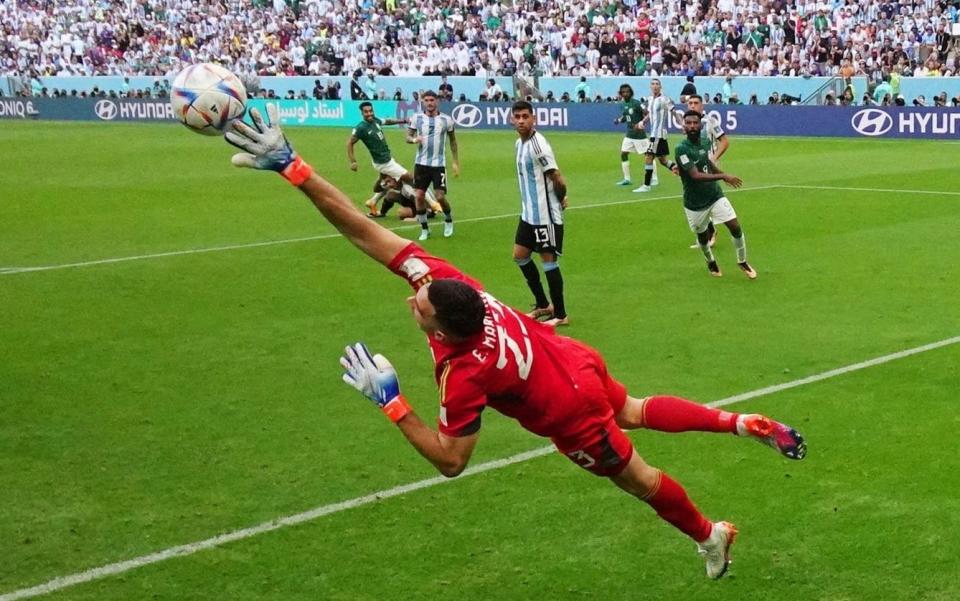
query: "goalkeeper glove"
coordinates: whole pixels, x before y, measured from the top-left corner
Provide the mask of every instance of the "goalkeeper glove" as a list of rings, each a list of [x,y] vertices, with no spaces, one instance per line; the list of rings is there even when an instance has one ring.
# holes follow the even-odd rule
[[[364,343],[357,343],[345,348],[345,353],[340,359],[340,364],[346,370],[342,377],[345,382],[352,386],[373,402],[395,423],[413,411],[400,392],[397,375],[393,367],[387,359],[379,354],[372,356]]]
[[[265,122],[258,109],[250,109],[250,115],[253,127],[239,120],[235,120],[224,135],[227,142],[245,151],[234,155],[231,161],[235,166],[256,169],[277,171],[294,186],[301,186],[313,173],[313,169],[298,156],[280,129],[278,112],[276,104],[268,103],[267,110],[269,122]]]

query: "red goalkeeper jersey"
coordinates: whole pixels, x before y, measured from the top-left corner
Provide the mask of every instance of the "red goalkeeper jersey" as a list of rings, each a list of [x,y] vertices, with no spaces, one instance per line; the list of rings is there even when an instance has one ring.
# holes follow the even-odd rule
[[[609,378],[598,386],[597,374],[607,375],[598,351],[572,339],[557,335],[551,327],[543,325],[506,305],[484,291],[481,285],[446,261],[428,254],[418,245],[410,243],[388,264],[391,271],[405,278],[415,290],[436,279],[458,279],[480,291],[486,307],[483,331],[460,344],[449,345],[430,338],[429,342],[435,363],[435,375],[440,395],[439,431],[454,437],[470,435],[480,428],[482,411],[488,406],[519,421],[524,428],[539,435],[554,438],[577,436],[589,423],[613,418],[613,407],[622,406],[626,393],[621,385]]]

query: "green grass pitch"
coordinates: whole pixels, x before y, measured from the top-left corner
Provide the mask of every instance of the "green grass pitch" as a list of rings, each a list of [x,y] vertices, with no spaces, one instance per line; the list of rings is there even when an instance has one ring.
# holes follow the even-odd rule
[[[0,134],[0,599],[51,580],[434,476],[430,467],[367,401],[342,384],[337,361],[344,344],[361,339],[394,361],[405,393],[428,422],[437,414],[429,352],[404,303],[407,286],[348,246],[302,197],[275,176],[232,169],[228,145],[166,125],[1,123]],[[731,409],[766,412],[803,430],[811,449],[804,462],[789,462],[762,446],[721,435],[638,433],[631,435],[644,458],[676,477],[709,517],[734,521],[741,529],[729,577],[708,582],[692,542],[657,519],[648,507],[551,454],[53,592],[47,599],[562,600],[598,599],[957,599],[960,520],[957,393],[960,382],[960,344],[945,347],[731,405]],[[731,193],[760,279],[750,283],[735,267],[732,245],[723,231],[716,249],[725,277],[710,278],[682,217],[678,180],[661,171],[661,186],[645,197],[619,187],[619,136],[546,132],[571,189],[563,266],[572,325],[564,332],[602,349],[613,373],[637,396],[666,391],[706,402],[813,375],[960,335],[960,205],[959,146],[942,142],[734,138],[723,166],[744,179],[746,189]],[[505,302],[526,308],[530,295],[510,256],[518,206],[511,133],[459,132],[463,175],[449,184],[458,223],[454,239],[430,239],[426,248],[459,264]],[[375,179],[363,147],[359,174],[347,170],[344,130],[290,129],[288,135],[301,154],[360,204]],[[546,444],[490,411],[472,464],[508,457]],[[413,154],[396,129],[389,138],[397,159],[410,167]],[[643,172],[634,156],[634,181]]]

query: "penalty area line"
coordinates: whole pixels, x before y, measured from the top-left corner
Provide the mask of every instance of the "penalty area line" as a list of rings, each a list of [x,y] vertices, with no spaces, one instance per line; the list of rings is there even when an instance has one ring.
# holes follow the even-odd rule
[[[25,273],[40,272],[104,265],[171,257],[229,251],[273,246],[338,238],[343,237],[339,232],[320,235],[209,247],[109,258],[42,266],[0,268],[0,276]],[[581,210],[628,204],[633,204],[663,200],[680,199],[682,194],[652,197],[641,197],[619,201],[613,201],[573,206],[566,210]],[[457,224],[479,222],[509,218],[518,218],[518,213],[503,214],[470,218],[456,221]],[[730,191],[744,192],[777,188],[779,184],[738,189]],[[387,228],[392,231],[419,229],[419,224],[406,224]]]
[[[84,583],[122,573],[177,557],[181,557],[283,528],[309,522],[325,516],[416,491],[451,482],[467,477],[499,469],[556,452],[552,445],[470,467],[456,480],[439,476],[398,486],[340,502],[321,506],[304,512],[274,519],[254,526],[233,531],[203,540],[173,547],[153,553],[56,578],[42,584],[1,594],[0,601],[16,601],[43,595]],[[960,343],[960,335],[856,363],[795,380],[750,391],[710,402],[708,406],[717,408],[795,388],[937,349]]]

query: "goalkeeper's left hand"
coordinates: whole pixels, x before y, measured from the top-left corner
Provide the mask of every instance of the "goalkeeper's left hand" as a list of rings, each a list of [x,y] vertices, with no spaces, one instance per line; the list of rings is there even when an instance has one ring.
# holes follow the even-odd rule
[[[257,109],[251,109],[249,113],[254,127],[236,119],[224,135],[227,142],[245,151],[234,155],[231,160],[232,164],[239,167],[276,171],[293,184],[299,186],[313,174],[312,168],[302,160],[292,148],[279,126],[278,110],[275,103],[267,103],[268,121],[265,121]]]
[[[412,410],[400,392],[397,374],[390,362],[381,354],[371,355],[365,344],[359,342],[345,348],[344,356],[340,357],[340,364],[346,370],[342,377],[345,382],[352,386],[377,405],[393,422],[397,422]]]

